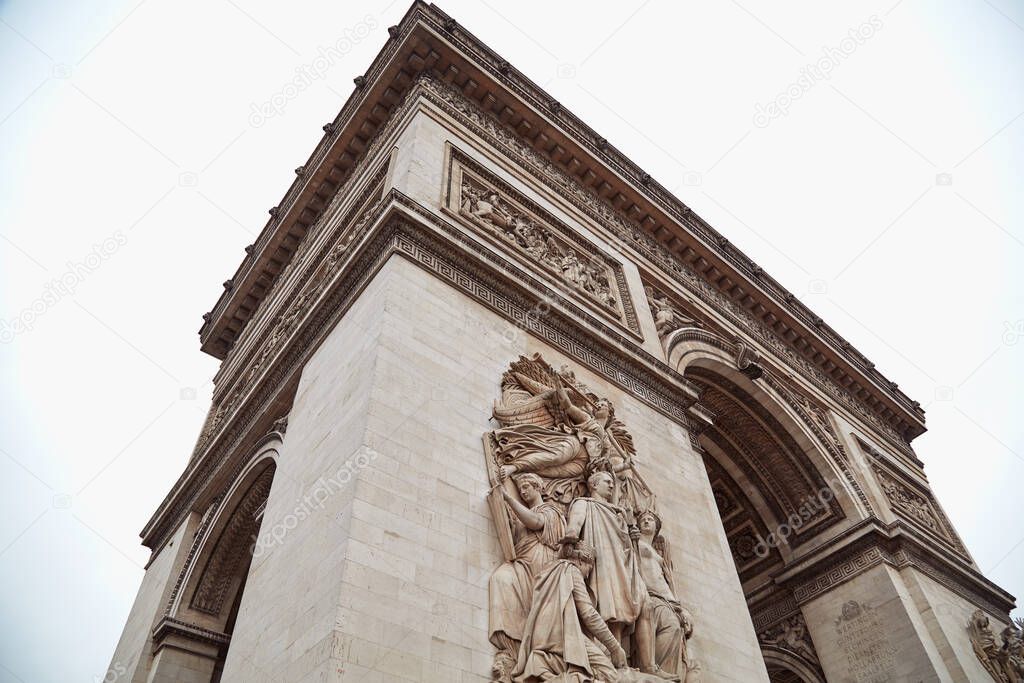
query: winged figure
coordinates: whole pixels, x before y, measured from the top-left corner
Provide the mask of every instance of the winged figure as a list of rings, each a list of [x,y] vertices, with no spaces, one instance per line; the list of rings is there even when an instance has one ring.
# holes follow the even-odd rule
[[[586,494],[585,478],[598,469],[616,473],[616,500],[637,515],[654,507],[654,498],[649,488],[634,468],[635,445],[623,422],[616,418],[611,402],[594,394],[575,378],[574,373],[564,366],[556,372],[538,354],[530,358],[523,357],[511,364],[502,381],[502,398],[493,406],[493,417],[501,427],[492,433],[495,463],[493,486],[513,475],[526,472],[536,473],[545,480],[545,498],[566,505],[575,497]]]

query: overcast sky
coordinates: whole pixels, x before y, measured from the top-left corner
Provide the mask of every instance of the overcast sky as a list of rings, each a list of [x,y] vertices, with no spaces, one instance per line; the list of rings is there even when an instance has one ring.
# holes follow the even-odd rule
[[[0,413],[0,681],[63,681],[103,676],[149,557],[137,535],[185,465],[208,406],[216,360],[199,352],[196,331],[265,220],[351,90],[405,10],[406,2],[109,1],[88,3],[8,2],[0,4],[0,361],[3,409]],[[1024,459],[1020,385],[1024,377],[1024,202],[1024,4],[1010,0],[914,0],[846,3],[680,2],[565,3],[446,1],[441,7],[650,172],[821,315],[927,409],[929,432],[914,442],[936,493],[985,574],[1012,593],[1024,596],[1024,520],[1020,504]],[[341,42],[348,50],[292,98],[281,94],[298,70],[313,66],[318,50]],[[272,116],[251,115],[269,101],[278,105]]]

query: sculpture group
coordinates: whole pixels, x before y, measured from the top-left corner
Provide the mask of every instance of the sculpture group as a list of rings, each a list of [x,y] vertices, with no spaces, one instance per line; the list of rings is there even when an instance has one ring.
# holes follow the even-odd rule
[[[677,598],[667,541],[663,538],[654,496],[635,468],[633,441],[608,400],[594,395],[566,368],[555,371],[538,355],[513,362],[502,378],[502,396],[492,412],[499,428],[484,435],[485,453],[491,487],[488,501],[506,561],[493,572],[489,584],[489,639],[497,649],[492,673],[499,683],[568,682],[696,681],[700,671],[686,656],[686,641],[693,632],[692,620]]]
[[[989,618],[980,610],[976,610],[971,617],[967,627],[975,653],[985,668],[995,680],[1001,683],[1024,683],[1024,620],[1019,620],[1006,626],[1001,633],[1001,640],[997,639],[990,626]]]

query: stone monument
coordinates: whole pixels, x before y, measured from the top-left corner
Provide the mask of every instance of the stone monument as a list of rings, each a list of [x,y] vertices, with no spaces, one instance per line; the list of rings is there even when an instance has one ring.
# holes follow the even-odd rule
[[[157,683],[187,681],[604,683],[639,681],[843,682],[1023,680],[1021,628],[1008,619],[1014,598],[984,578],[937,501],[910,442],[925,430],[923,410],[832,328],[643,170],[436,6],[415,2],[388,39],[281,200],[200,327],[201,350],[221,360],[211,410],[184,471],[141,532],[152,554],[107,679]]]

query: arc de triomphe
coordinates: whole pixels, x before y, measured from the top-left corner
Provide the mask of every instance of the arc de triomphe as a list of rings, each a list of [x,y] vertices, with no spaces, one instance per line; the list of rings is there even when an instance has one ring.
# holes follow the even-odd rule
[[[935,498],[910,442],[925,430],[922,408],[751,260],[589,127],[439,9],[416,2],[396,27],[279,203],[201,327],[202,350],[220,359],[213,405],[188,465],[141,533],[153,555],[110,667],[122,681],[804,681],[1021,681],[1021,633],[1008,621],[1014,598],[984,578]]]

